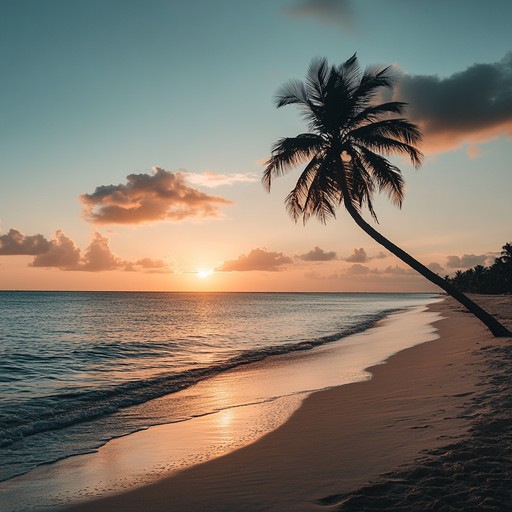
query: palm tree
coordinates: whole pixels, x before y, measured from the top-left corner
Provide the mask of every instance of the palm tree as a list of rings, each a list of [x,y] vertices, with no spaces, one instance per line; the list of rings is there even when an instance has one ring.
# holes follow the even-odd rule
[[[286,208],[295,221],[302,217],[304,224],[313,215],[323,222],[335,217],[335,209],[342,204],[359,227],[388,250],[422,275],[454,297],[483,322],[495,336],[510,336],[508,329],[444,279],[433,272],[375,230],[361,215],[361,209],[367,208],[374,220],[378,222],[373,206],[373,198],[376,192],[385,191],[393,203],[400,207],[404,197],[404,183],[401,170],[384,157],[394,155],[407,156],[416,168],[420,167],[423,154],[416,147],[421,141],[421,135],[417,126],[403,118],[395,117],[402,114],[406,103],[396,101],[377,103],[377,95],[384,88],[392,89],[393,81],[389,67],[372,67],[362,71],[355,55],[339,66],[330,66],[325,58],[315,59],[310,64],[305,81],[294,80],[284,84],[277,94],[277,106],[298,105],[310,131],[290,138],[282,138],[275,143],[262,180],[266,189],[270,191],[272,179],[282,175],[301,163],[306,164],[296,184],[285,200]]]

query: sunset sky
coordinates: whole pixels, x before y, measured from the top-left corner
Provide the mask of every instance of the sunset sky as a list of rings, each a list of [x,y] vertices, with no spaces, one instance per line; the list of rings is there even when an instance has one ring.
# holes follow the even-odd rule
[[[430,291],[436,289],[367,237],[342,210],[326,226],[313,219],[305,226],[293,223],[282,204],[300,169],[275,182],[269,195],[260,184],[261,174],[275,140],[307,131],[295,108],[275,109],[274,96],[278,87],[291,78],[303,79],[311,59],[322,55],[337,65],[357,52],[361,65],[394,64],[398,80],[394,95],[410,104],[408,116],[423,128],[425,161],[419,172],[404,161],[394,161],[403,169],[407,187],[402,211],[389,204],[385,195],[375,202],[381,232],[441,275],[480,264],[491,264],[504,243],[512,240],[512,39],[510,35],[512,4],[509,0],[273,0],[245,1],[223,0],[0,0],[0,141],[0,289],[217,291]]]

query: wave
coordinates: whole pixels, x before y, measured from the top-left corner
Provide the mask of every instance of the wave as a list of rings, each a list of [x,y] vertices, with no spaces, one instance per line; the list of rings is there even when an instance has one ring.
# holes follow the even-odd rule
[[[0,447],[8,447],[23,439],[36,434],[58,430],[115,413],[121,409],[141,404],[153,399],[177,392],[220,373],[274,356],[305,350],[336,341],[353,334],[367,330],[384,317],[400,309],[394,308],[363,317],[359,323],[334,334],[294,343],[285,343],[260,349],[246,351],[225,361],[208,366],[171,373],[148,379],[136,380],[93,390],[76,390],[43,397],[34,398],[21,403],[4,406],[0,412]]]

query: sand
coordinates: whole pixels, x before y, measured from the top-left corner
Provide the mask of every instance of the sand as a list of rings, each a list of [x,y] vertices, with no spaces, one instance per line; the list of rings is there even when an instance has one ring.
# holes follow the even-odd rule
[[[479,322],[455,303],[449,299],[430,307],[447,317],[436,323],[441,338],[403,351],[390,358],[387,363],[371,368],[373,378],[369,381],[341,386],[310,395],[286,423],[251,445],[154,483],[125,493],[81,504],[69,509],[74,512],[109,511],[221,511],[408,510],[507,510],[512,500],[512,491],[508,489],[512,474],[512,402],[510,368],[512,360],[512,339],[495,339]],[[477,301],[512,328],[512,297],[476,297]]]

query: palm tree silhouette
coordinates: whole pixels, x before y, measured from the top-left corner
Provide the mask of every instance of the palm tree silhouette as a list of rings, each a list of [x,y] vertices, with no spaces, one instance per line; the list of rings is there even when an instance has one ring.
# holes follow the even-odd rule
[[[376,192],[385,191],[393,203],[401,207],[404,194],[404,183],[401,170],[382,155],[399,155],[408,157],[417,169],[421,166],[422,154],[416,147],[421,141],[421,134],[417,126],[403,118],[395,117],[402,114],[406,103],[396,101],[377,103],[378,93],[384,88],[392,89],[393,81],[389,67],[370,67],[362,72],[355,54],[340,66],[330,66],[325,58],[314,59],[311,63],[304,82],[297,80],[286,82],[277,93],[277,108],[293,104],[299,107],[310,131],[290,138],[282,138],[275,143],[262,180],[266,189],[270,191],[273,178],[280,176],[302,163],[306,164],[294,188],[285,199],[286,208],[295,221],[302,217],[304,224],[313,215],[323,222],[335,217],[335,209],[342,204],[359,227],[363,229],[368,235],[426,278],[450,294],[483,322],[495,336],[512,336],[508,329],[449,283],[383,236],[362,218],[361,209],[367,208],[374,220],[378,222],[372,201]]]

